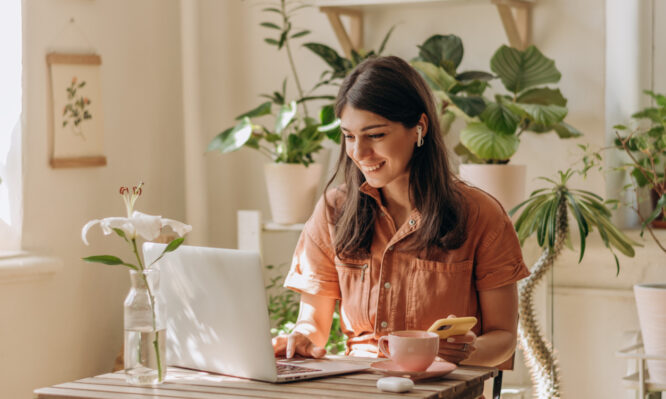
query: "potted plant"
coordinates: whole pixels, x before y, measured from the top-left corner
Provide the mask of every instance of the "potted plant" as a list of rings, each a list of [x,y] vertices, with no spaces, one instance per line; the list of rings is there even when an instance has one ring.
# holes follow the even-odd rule
[[[441,60],[439,65],[433,63],[432,59],[425,58],[432,66],[417,65],[437,94],[444,99],[448,96],[455,107],[465,114],[466,126],[460,133],[460,143],[455,149],[465,162],[459,167],[461,177],[495,196],[508,210],[523,200],[526,170],[525,165],[510,165],[509,161],[518,149],[521,135],[526,131],[539,134],[555,131],[560,138],[578,137],[582,134],[564,121],[568,111],[566,107],[567,101],[558,88],[551,88],[543,85],[559,82],[561,75],[552,59],[547,58],[533,45],[522,51],[502,45],[494,54],[490,62],[491,69],[501,81],[508,94],[495,94],[492,100],[482,96],[491,83],[488,74],[476,71],[466,74],[453,75],[451,68],[445,69],[446,64],[457,66],[462,58],[462,44],[450,39],[440,47]],[[459,96],[460,91],[466,96]]]
[[[546,399],[560,398],[559,372],[556,355],[550,343],[542,336],[535,314],[533,300],[534,289],[554,264],[569,238],[569,213],[573,216],[580,237],[579,262],[583,259],[587,236],[596,228],[603,243],[611,252],[615,259],[617,271],[619,274],[619,262],[614,249],[629,257],[634,257],[634,246],[640,245],[630,239],[615,226],[610,219],[611,213],[608,206],[611,201],[605,201],[599,196],[591,192],[568,187],[569,179],[577,172],[584,175],[591,166],[587,163],[581,171],[559,171],[559,181],[543,178],[551,187],[539,189],[531,193],[528,199],[510,210],[510,216],[522,209],[515,225],[521,245],[531,236],[536,233],[538,245],[542,248],[542,254],[531,268],[531,275],[518,283],[520,316],[518,330],[518,340],[525,356],[535,389],[535,397]]]
[[[318,83],[309,91],[304,91],[292,57],[291,41],[305,36],[311,32],[307,30],[295,31],[291,18],[297,10],[303,7],[302,3],[284,0],[280,0],[272,6],[262,9],[266,14],[279,16],[279,22],[262,22],[261,26],[275,33],[275,37],[266,38],[264,42],[285,52],[298,94],[294,100],[288,102],[286,90],[287,78],[282,82],[281,90],[261,95],[269,100],[240,115],[236,119],[237,123],[218,134],[208,145],[208,151],[233,152],[245,146],[258,150],[273,162],[265,166],[266,179],[272,215],[275,222],[286,224],[304,222],[310,214],[322,174],[322,166],[314,163],[313,155],[322,149],[322,141],[328,137],[338,143],[340,134],[332,105],[323,106],[316,119],[311,116],[306,104],[314,100],[334,100],[334,95],[316,95],[312,92],[322,85]],[[269,123],[261,123],[256,119],[272,115],[274,120]]]
[[[656,106],[646,108],[632,115],[634,122],[647,121],[643,126],[632,130],[623,125],[615,125],[616,135],[615,146],[627,154],[630,161],[621,166],[629,171],[632,180],[632,185],[639,204],[641,189],[648,188],[651,194],[653,209],[648,216],[643,216],[638,205],[634,208],[642,222],[641,227],[641,236],[646,229],[660,249],[666,254],[666,248],[652,229],[656,227],[664,228],[666,212],[666,96],[649,91],[645,91],[655,102]],[[666,356],[666,286],[666,282],[634,285],[634,291],[645,352],[650,355]],[[647,360],[651,380],[657,383],[666,384],[666,360]]]

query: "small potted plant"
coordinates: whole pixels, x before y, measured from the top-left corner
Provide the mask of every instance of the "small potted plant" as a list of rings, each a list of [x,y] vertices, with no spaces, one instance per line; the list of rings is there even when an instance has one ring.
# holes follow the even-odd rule
[[[641,221],[641,236],[646,229],[660,249],[666,254],[666,246],[662,243],[653,229],[666,227],[666,176],[666,96],[649,91],[644,91],[656,104],[631,115],[635,122],[647,122],[635,129],[631,129],[624,125],[615,125],[616,135],[615,146],[627,154],[629,161],[621,166],[629,172],[632,180],[631,188],[635,191],[638,204],[642,189],[646,189],[651,193],[653,209],[649,215],[643,215],[638,206],[634,208]],[[635,284],[634,291],[645,351],[649,355],[666,356],[666,282],[659,283]],[[647,360],[651,381],[666,385],[666,360]]]
[[[437,94],[450,104],[465,114],[466,126],[460,133],[460,143],[455,149],[464,162],[460,167],[460,177],[496,196],[506,209],[510,209],[524,199],[526,169],[525,165],[512,165],[508,163],[518,149],[521,135],[526,132],[541,134],[553,131],[561,138],[579,137],[580,131],[563,121],[568,112],[566,99],[559,90],[545,85],[559,82],[561,75],[552,59],[547,58],[533,45],[522,51],[502,45],[494,54],[490,62],[491,70],[501,81],[508,94],[495,94],[492,100],[482,96],[491,83],[487,73],[476,71],[459,74],[453,74],[462,57],[462,44],[453,40],[447,40],[439,47],[440,61],[436,65],[431,57],[425,59],[431,66],[417,65]],[[426,47],[427,40],[421,48],[421,58]]]
[[[304,6],[300,2],[280,0],[273,5],[262,10],[267,14],[279,16],[279,22],[262,22],[261,26],[275,33],[274,37],[265,38],[267,44],[285,52],[298,93],[294,100],[289,101],[286,91],[287,79],[282,82],[281,90],[261,95],[269,100],[235,118],[237,123],[218,134],[208,145],[208,151],[232,152],[244,147],[254,148],[266,156],[273,162],[265,166],[266,179],[273,220],[279,224],[303,223],[311,213],[316,193],[322,174],[322,166],[314,163],[313,155],[323,148],[321,144],[327,137],[339,143],[340,133],[332,105],[322,107],[317,118],[311,116],[307,104],[314,100],[334,100],[334,95],[316,95],[312,93],[322,84],[315,84],[311,91],[304,92],[293,59],[291,45],[292,40],[307,36],[311,31],[295,29],[291,18],[294,12]],[[269,123],[262,123],[256,120],[272,114],[274,120]]]

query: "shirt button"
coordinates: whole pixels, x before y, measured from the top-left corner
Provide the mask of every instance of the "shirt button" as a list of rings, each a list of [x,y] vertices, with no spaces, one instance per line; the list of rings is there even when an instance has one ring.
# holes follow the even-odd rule
[[[394,248],[394,246],[391,246],[387,249],[390,251],[392,251]]]
[[[382,321],[381,324],[380,324],[382,328],[386,328],[388,325],[389,324],[385,321]]]
[[[410,219],[409,221],[409,225],[412,226],[414,226],[416,223],[414,219]]]
[[[391,286],[390,282],[385,282],[384,287],[387,289],[389,289]]]

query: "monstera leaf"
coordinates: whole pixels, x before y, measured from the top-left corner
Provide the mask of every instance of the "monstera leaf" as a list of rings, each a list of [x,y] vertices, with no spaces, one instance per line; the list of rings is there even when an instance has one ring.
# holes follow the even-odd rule
[[[555,83],[559,81],[561,77],[560,73],[557,69],[553,60],[546,57],[534,46],[530,46],[526,50],[522,51],[503,45],[496,51],[491,60],[491,70],[499,76],[506,89],[516,94],[535,86],[550,83]]]
[[[480,158],[486,160],[495,160],[499,161],[508,160],[517,150],[519,144],[519,140],[517,136],[512,134],[502,134],[492,130],[483,123],[479,122],[474,122],[468,124],[460,133],[460,139],[462,144],[475,155]]]

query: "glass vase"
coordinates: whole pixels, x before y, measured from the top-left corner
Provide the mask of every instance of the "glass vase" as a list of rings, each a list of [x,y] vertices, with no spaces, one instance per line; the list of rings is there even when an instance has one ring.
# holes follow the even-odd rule
[[[124,303],[124,364],[126,380],[129,384],[138,385],[153,385],[162,383],[166,375],[166,310],[162,299],[159,294],[159,269],[148,269],[141,271],[130,270],[131,287]]]

